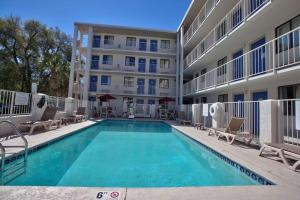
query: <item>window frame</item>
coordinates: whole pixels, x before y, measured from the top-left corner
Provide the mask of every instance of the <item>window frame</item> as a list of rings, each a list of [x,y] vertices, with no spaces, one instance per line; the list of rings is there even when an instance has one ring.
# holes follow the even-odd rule
[[[160,59],[160,68],[163,69],[170,69],[170,59]],[[166,68],[166,60],[168,64]]]
[[[114,37],[115,39],[114,35],[104,35],[104,42],[103,40],[104,45],[113,45],[114,43]]]
[[[100,84],[103,85],[111,85],[111,81],[112,83],[111,79],[111,75],[101,75],[100,80]],[[104,77],[107,77],[107,83],[105,83],[102,81]]]
[[[165,40],[161,40],[161,43],[160,48],[165,50],[170,49],[171,49],[171,40],[169,40],[163,39]]]
[[[102,58],[102,64],[105,65],[112,65],[113,63],[113,55],[103,55]],[[105,59],[107,60],[103,59],[106,57],[109,58],[109,57],[112,59]]]
[[[136,37],[126,37],[126,47],[136,47]],[[129,39],[133,39],[133,40],[129,40]],[[134,40],[134,42],[132,41]]]
[[[125,56],[125,66],[134,67],[135,67],[136,58],[133,56]],[[129,59],[129,61],[126,60]],[[133,61],[130,60],[133,59]]]
[[[168,79],[159,79],[159,88],[162,89],[169,89],[170,87],[170,80]]]
[[[123,80],[123,86],[126,87],[134,87],[134,77],[125,76]]]

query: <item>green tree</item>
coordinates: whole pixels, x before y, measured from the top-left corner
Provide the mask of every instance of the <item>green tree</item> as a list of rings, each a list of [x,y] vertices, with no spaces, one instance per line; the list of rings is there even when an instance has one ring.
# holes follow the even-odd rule
[[[31,20],[23,22],[17,17],[11,16],[7,18],[0,18],[0,88],[4,89],[30,92],[32,82],[38,83],[38,91],[46,94],[58,96],[66,96],[67,94],[69,70],[71,55],[71,38],[57,28],[49,28],[37,21]]]

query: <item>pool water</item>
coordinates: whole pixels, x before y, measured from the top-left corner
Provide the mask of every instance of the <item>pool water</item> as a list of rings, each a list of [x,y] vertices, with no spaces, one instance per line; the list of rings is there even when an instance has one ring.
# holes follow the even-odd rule
[[[160,122],[116,121],[108,120],[78,132],[73,135],[32,153],[28,157],[28,164],[26,173],[11,181],[6,185],[47,186],[77,186],[100,187],[162,187],[209,186],[259,185],[259,183],[224,161],[201,145],[188,138],[168,125]]]

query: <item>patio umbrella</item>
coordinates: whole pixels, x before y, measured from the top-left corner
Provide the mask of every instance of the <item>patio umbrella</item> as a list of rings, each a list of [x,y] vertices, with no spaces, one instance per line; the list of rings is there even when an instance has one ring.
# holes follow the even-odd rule
[[[164,103],[165,105],[166,108],[166,104],[169,102],[173,102],[176,100],[173,98],[168,97],[164,97],[160,99],[159,98],[159,103]]]
[[[109,102],[111,100],[117,99],[109,94],[105,94],[103,95],[98,97],[98,99],[102,102]]]

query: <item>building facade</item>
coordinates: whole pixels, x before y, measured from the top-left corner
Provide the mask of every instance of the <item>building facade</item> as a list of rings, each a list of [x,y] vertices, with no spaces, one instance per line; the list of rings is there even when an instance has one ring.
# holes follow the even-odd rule
[[[173,97],[176,105],[196,103],[255,101],[270,99],[300,99],[300,7],[299,0],[193,0],[176,32],[112,26],[80,23],[75,23],[73,47],[69,89],[69,96],[89,101],[96,101],[98,95],[111,94],[117,98],[115,105],[121,107],[128,101],[138,104],[158,104],[161,97]]]
[[[183,55],[181,60],[181,67],[183,67],[182,75],[182,101],[189,103],[233,102],[244,101],[256,101],[270,99],[293,99],[300,98],[300,50],[299,44],[300,22],[300,5],[298,0],[197,0],[193,1],[182,22],[178,30],[180,34],[182,42],[181,51]]]
[[[143,105],[158,105],[161,98],[166,97],[175,98],[176,78],[176,32],[172,32],[157,30],[147,30],[136,28],[78,23],[75,24],[74,38],[77,38],[73,44],[72,67],[70,82],[69,95],[85,102],[94,102],[94,106],[101,107],[102,103],[98,98],[102,95],[108,94],[116,98],[109,103],[115,109],[115,114],[120,116],[124,109],[124,105],[132,104]]]

